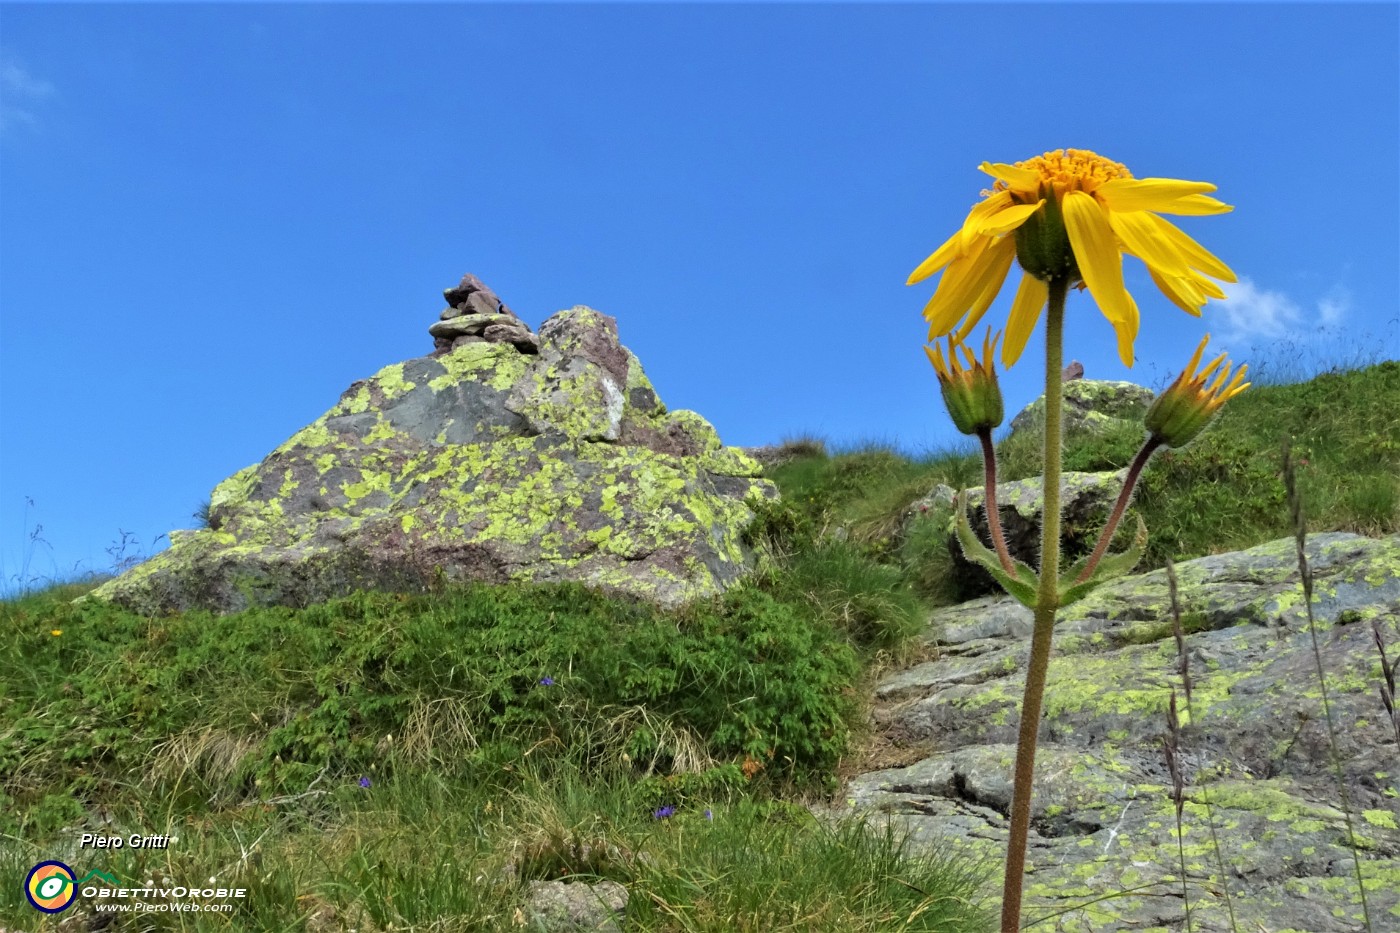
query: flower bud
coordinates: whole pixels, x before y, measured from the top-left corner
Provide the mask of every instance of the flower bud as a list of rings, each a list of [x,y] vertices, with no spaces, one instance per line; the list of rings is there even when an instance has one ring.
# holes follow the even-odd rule
[[[1195,439],[1210,422],[1223,404],[1249,387],[1251,383],[1241,383],[1247,372],[1247,366],[1241,366],[1234,378],[1230,380],[1231,364],[1226,361],[1226,354],[1221,354],[1200,372],[1196,370],[1210,337],[1208,333],[1198,346],[1185,370],[1152,404],[1145,417],[1146,428],[1154,438],[1168,448],[1181,448]],[[1219,367],[1215,380],[1207,387],[1206,382]]]
[[[1004,417],[1003,402],[991,357],[1001,334],[993,336],[989,327],[984,342],[983,360],[978,361],[972,351],[962,342],[963,333],[948,335],[946,361],[943,349],[936,341],[932,347],[924,348],[937,374],[945,404],[956,427],[964,434],[977,435],[1001,425]],[[966,368],[958,358],[958,350],[966,358]]]

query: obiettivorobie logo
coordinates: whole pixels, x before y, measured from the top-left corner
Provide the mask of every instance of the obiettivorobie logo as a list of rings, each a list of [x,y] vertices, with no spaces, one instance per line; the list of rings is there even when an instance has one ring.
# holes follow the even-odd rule
[[[76,897],[79,888],[95,878],[114,886],[120,883],[113,876],[99,871],[91,871],[80,880],[76,880],[74,871],[61,861],[51,860],[39,863],[30,870],[25,881],[25,894],[30,904],[39,911],[52,914],[60,913],[71,905]]]
[[[125,887],[114,875],[92,869],[78,881],[74,869],[56,859],[37,863],[25,878],[25,894],[30,904],[41,912],[55,914],[66,910],[78,896],[95,899],[102,903],[119,902],[134,899],[161,898],[161,902],[140,901],[130,906],[121,906],[120,910],[169,911],[225,911],[233,909],[231,904],[209,904],[210,900],[242,899],[248,895],[245,888],[171,886],[158,888],[150,882],[138,887]]]

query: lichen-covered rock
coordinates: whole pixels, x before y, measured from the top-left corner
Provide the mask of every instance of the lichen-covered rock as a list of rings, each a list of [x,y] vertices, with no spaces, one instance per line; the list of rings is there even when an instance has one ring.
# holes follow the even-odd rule
[[[1129,421],[1140,422],[1155,394],[1149,389],[1130,382],[1103,380],[1074,379],[1063,384],[1062,430],[1066,433],[1102,431],[1117,421]],[[1043,429],[1044,399],[1043,394],[1015,416],[1011,422],[1011,433],[1031,432],[1038,433]]]
[[[529,883],[527,900],[523,916],[529,929],[550,933],[573,933],[577,931],[602,931],[608,933],[620,931],[629,898],[628,890],[619,883],[605,880],[596,883],[552,881],[533,881]]]
[[[416,589],[446,581],[578,581],[672,605],[720,591],[744,575],[750,562],[740,535],[752,516],[746,500],[777,495],[756,461],[722,444],[710,424],[692,411],[667,412],[635,357],[619,343],[614,319],[578,306],[551,317],[538,333],[538,356],[507,342],[481,342],[392,365],[348,388],[337,405],[257,463],[221,482],[211,495],[209,528],[174,536],[170,549],[99,588],[94,595],[146,613],[197,608],[232,611],[254,604],[305,604],[362,588]],[[458,327],[486,323],[463,315],[442,323]]]
[[[1182,687],[1164,570],[1117,579],[1060,612],[1045,695],[1027,879],[1028,918],[1063,910],[1055,928],[1071,931],[1185,930],[1175,812],[1163,749],[1171,691],[1177,692],[1185,782],[1184,846],[1193,931],[1231,930],[1224,895],[1228,887],[1239,928],[1339,933],[1364,928],[1333,764],[1292,538],[1243,551],[1200,558],[1177,566],[1192,690],[1189,707]],[[855,809],[885,813],[922,839],[942,838],[998,859],[1005,845],[1011,770],[1031,624],[1030,611],[1006,597],[980,600],[937,612],[930,631],[939,657],[888,677],[877,687],[875,725],[889,747],[904,750],[904,766],[859,776],[850,784],[848,800]],[[1372,626],[1400,654],[1400,534],[1379,540],[1337,532],[1310,537],[1306,551],[1315,577],[1312,607],[1351,814],[1358,837],[1373,929],[1393,929],[1400,914],[1400,751],[1377,690],[1383,681]],[[1227,869],[1223,877],[1215,864],[1207,802]]]
[[[1122,488],[1127,470],[1105,472],[1063,472],[1060,485],[1062,554],[1068,562],[1090,553]],[[998,512],[1009,554],[1034,568],[1039,566],[1043,501],[1042,477],[996,484]],[[936,522],[946,538],[956,572],[959,595],[966,599],[1002,591],[987,571],[965,559],[954,529],[954,489],[942,484],[909,507],[903,518],[902,535],[914,533],[919,522]],[[984,486],[968,489],[968,513],[970,525],[989,548],[992,541],[987,521]]]

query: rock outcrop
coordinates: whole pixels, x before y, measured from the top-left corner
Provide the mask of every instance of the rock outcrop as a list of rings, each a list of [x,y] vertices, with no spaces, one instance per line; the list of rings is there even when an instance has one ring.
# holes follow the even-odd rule
[[[1127,470],[1103,472],[1064,472],[1060,483],[1062,556],[1071,562],[1090,553],[1121,490]],[[902,535],[916,533],[918,523],[933,522],[946,538],[957,577],[960,599],[1002,592],[989,573],[965,558],[955,532],[954,489],[940,483],[930,494],[912,504],[902,518]],[[1010,556],[1034,568],[1039,566],[1043,504],[1042,478],[1036,477],[996,485],[998,512]],[[986,512],[985,487],[967,489],[969,523],[988,547],[992,541]]]
[[[1151,389],[1130,382],[1071,378],[1063,384],[1062,430],[1067,434],[1082,432],[1102,432],[1116,422],[1127,421],[1141,423],[1142,417],[1155,396]],[[1038,433],[1043,429],[1044,411],[1044,395],[1031,403],[1010,421],[1012,434],[1027,431]],[[1072,376],[1074,370],[1067,370],[1065,376]]]
[[[1241,552],[1204,557],[1177,566],[1192,692],[1189,708],[1182,687],[1164,570],[1120,578],[1060,612],[1045,698],[1027,879],[1027,920],[1061,911],[1052,928],[1070,931],[1185,930],[1175,808],[1163,746],[1173,688],[1183,728],[1178,741],[1186,786],[1183,836],[1191,926],[1196,931],[1229,931],[1225,892],[1231,896],[1238,928],[1336,933],[1364,929],[1339,790],[1335,778],[1293,540],[1285,539]],[[888,677],[878,686],[875,723],[883,744],[883,770],[858,776],[849,786],[849,807],[887,815],[922,840],[940,839],[999,859],[1004,850],[1018,712],[1032,620],[1030,611],[1006,597],[979,600],[936,612],[929,634],[938,658]],[[1394,657],[1400,652],[1400,534],[1379,540],[1334,532],[1310,537],[1306,551],[1315,579],[1312,607],[1374,930],[1394,928],[1400,912],[1400,746],[1377,688],[1384,683],[1373,625]],[[1217,868],[1206,807],[1207,801],[1227,870]]]
[[[1082,365],[1075,362],[1065,370],[1063,421],[1064,434],[1099,434],[1121,426],[1145,436],[1141,418],[1154,396],[1150,389],[1126,382],[1082,380]],[[1067,471],[1061,475],[1061,542],[1064,559],[1072,561],[1090,553],[1121,489],[1127,470],[1096,472]],[[906,510],[899,527],[901,536],[918,533],[922,524],[933,522],[945,537],[955,570],[958,596],[968,599],[1002,591],[985,569],[965,559],[954,530],[953,500],[957,490],[940,484]],[[1043,493],[1040,476],[996,485],[999,515],[1010,554],[1032,567],[1039,567],[1040,535]],[[1012,435],[1033,435],[1038,446],[1043,432],[1043,395],[1012,418]],[[968,489],[968,515],[973,528],[985,545],[992,545],[985,508],[985,489],[980,486]],[[1128,537],[1136,529],[1131,519],[1123,527]]]
[[[171,533],[171,548],[101,587],[93,595],[145,613],[202,608],[231,612],[255,604],[303,605],[363,588],[420,589],[451,581],[577,581],[671,605],[718,592],[744,575],[750,561],[740,534],[753,515],[745,502],[777,495],[756,461],[722,444],[711,425],[695,412],[666,410],[635,356],[619,343],[615,319],[581,306],[555,314],[534,333],[477,279],[470,275],[444,295],[451,306],[432,327],[434,353],[392,365],[346,389],[338,404],[260,461],[221,482],[211,494],[208,529]]]

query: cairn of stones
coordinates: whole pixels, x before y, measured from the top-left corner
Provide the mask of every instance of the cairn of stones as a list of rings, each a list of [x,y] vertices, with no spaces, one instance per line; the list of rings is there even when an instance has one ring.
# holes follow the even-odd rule
[[[494,292],[475,275],[467,273],[458,284],[443,291],[448,307],[440,313],[440,319],[428,329],[435,342],[433,356],[440,356],[462,345],[473,343],[510,343],[523,353],[537,354],[539,350],[538,338],[524,321],[517,317]]]

